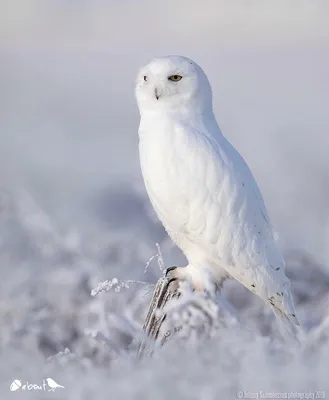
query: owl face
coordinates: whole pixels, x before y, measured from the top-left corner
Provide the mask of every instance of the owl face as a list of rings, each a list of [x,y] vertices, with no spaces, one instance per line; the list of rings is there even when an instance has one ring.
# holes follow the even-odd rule
[[[188,108],[194,110],[202,105],[206,100],[211,101],[211,89],[207,77],[201,68],[194,62],[184,57],[178,56],[166,56],[168,57],[157,58],[141,69],[137,77],[136,88],[136,95],[137,101],[141,114],[145,111],[151,111],[156,112],[165,110],[175,112]]]

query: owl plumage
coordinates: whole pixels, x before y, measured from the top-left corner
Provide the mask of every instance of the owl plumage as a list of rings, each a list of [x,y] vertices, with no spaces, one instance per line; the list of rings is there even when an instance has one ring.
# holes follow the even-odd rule
[[[195,288],[204,289],[206,274],[218,286],[228,277],[234,278],[262,299],[273,311],[286,331],[295,334],[295,327],[298,323],[293,304],[289,281],[285,274],[285,265],[277,244],[263,198],[252,174],[246,163],[238,152],[222,134],[213,113],[211,88],[207,76],[197,64],[187,58],[179,56],[169,56],[153,60],[138,73],[136,88],[136,95],[141,117],[139,132],[139,147],[141,168],[147,192],[155,211],[172,239],[184,253],[188,260],[189,266],[175,270],[176,277],[189,280]]]

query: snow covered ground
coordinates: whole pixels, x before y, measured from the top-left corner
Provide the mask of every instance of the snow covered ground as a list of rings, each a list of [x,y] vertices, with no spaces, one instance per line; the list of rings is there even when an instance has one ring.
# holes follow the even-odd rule
[[[238,6],[226,1],[168,1],[160,4],[150,1],[28,1],[9,2],[0,14],[1,93],[0,148],[0,398],[45,399],[49,397],[61,399],[230,399],[280,395],[307,399],[307,393],[329,396],[328,372],[329,292],[329,230],[328,85],[329,49],[328,6],[323,2],[254,2]],[[140,282],[154,283],[161,275],[157,256],[148,261],[161,250],[165,266],[184,264],[184,258],[172,244],[154,215],[145,193],[139,169],[137,147],[138,115],[133,96],[135,72],[152,57],[163,54],[182,54],[194,59],[204,67],[213,85],[216,113],[224,133],[243,154],[259,182],[284,251],[298,314],[306,330],[311,332],[304,349],[296,354],[278,342],[274,318],[260,301],[235,282],[226,283],[223,294],[236,310],[242,323],[233,323],[219,311],[218,327],[209,330],[211,337],[196,345],[190,338],[158,351],[152,359],[137,361],[135,340],[141,333],[141,327],[153,288]],[[39,385],[49,376],[64,387],[52,393],[34,389],[10,393],[9,386],[15,379]],[[100,281],[118,279],[111,292],[90,295]],[[120,282],[133,280],[119,289]]]

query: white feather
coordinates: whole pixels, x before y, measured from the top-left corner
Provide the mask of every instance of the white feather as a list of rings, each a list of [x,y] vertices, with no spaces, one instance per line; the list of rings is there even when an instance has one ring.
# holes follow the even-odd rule
[[[208,80],[202,69],[191,60],[178,56],[169,56],[154,60],[141,70],[137,79],[136,94],[141,116],[139,132],[140,142],[139,146],[141,167],[148,195],[156,212],[172,239],[183,251],[189,262],[187,270],[192,283],[200,278],[197,270],[210,270],[215,281],[219,283],[227,276],[234,278],[260,297],[274,310],[276,315],[282,315],[293,324],[298,324],[291,296],[290,283],[285,274],[285,264],[278,248],[270,221],[261,193],[249,168],[241,156],[222,134],[213,113],[211,88]],[[172,82],[167,78],[173,75],[179,75],[183,78],[177,82]],[[158,100],[154,93],[160,94]]]

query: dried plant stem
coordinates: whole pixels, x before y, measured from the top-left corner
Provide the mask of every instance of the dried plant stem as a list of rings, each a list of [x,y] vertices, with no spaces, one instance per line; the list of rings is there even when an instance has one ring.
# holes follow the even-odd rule
[[[170,336],[170,332],[166,331],[163,327],[163,322],[165,321],[166,315],[163,309],[172,299],[177,298],[180,296],[178,281],[165,277],[159,279],[155,287],[152,300],[143,326],[143,330],[148,338],[152,341],[156,341],[162,345],[167,341]],[[141,343],[139,350],[139,355],[142,357],[153,352],[148,343],[147,339]]]

